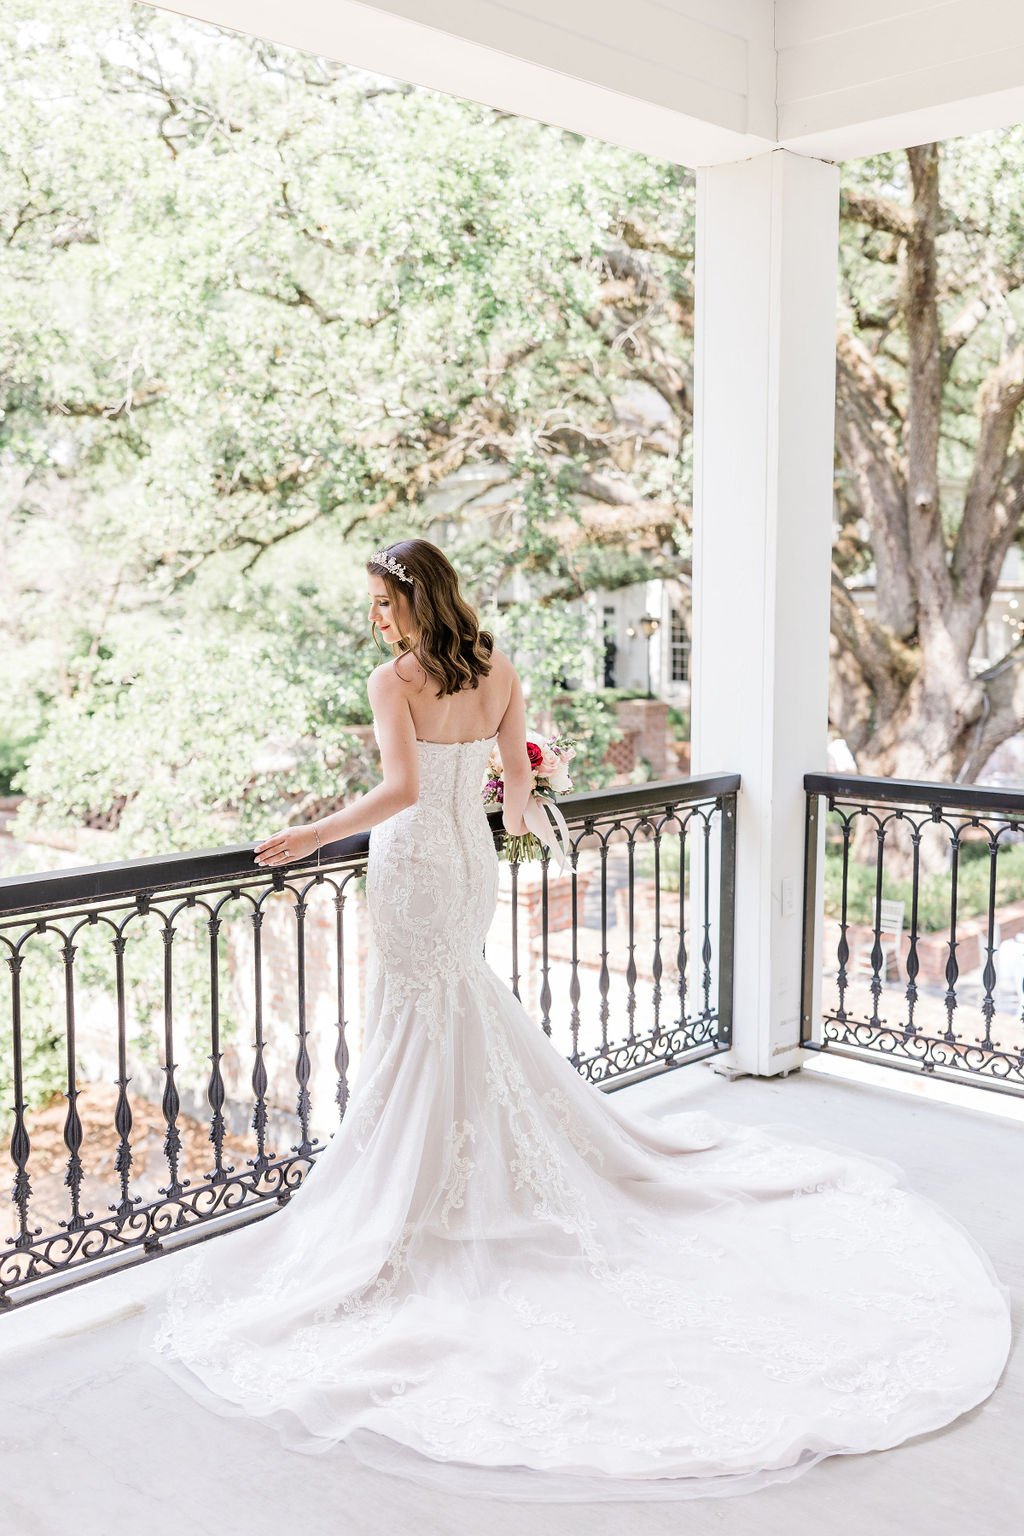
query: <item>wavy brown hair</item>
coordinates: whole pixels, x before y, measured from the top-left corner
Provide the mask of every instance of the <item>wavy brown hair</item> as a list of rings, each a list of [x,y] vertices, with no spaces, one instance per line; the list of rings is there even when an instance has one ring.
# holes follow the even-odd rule
[[[402,595],[411,606],[419,642],[414,643],[405,635],[393,644],[396,657],[411,651],[427,674],[437,682],[441,696],[456,693],[467,687],[477,688],[480,676],[488,676],[492,665],[490,658],[495,645],[493,634],[481,628],[478,615],[459,590],[459,575],[441,549],[429,541],[415,538],[392,543],[383,551],[398,561],[412,579],[412,586],[393,575],[387,567],[369,560],[365,568],[383,580],[392,603],[392,612],[398,614],[397,596]]]

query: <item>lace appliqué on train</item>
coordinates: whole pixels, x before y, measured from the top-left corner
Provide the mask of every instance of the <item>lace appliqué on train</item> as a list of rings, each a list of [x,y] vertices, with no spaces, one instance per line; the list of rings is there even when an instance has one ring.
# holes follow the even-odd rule
[[[475,1129],[469,1121],[455,1123],[448,1137],[446,1151],[449,1170],[445,1186],[439,1220],[448,1229],[451,1212],[462,1209],[469,1179],[475,1165],[471,1157],[462,1154],[466,1144],[475,1140],[476,1134]]]
[[[567,1391],[559,1384],[565,1375],[558,1358],[540,1357],[524,1377],[507,1383],[505,1393],[482,1395],[467,1374],[467,1390],[430,1396],[427,1402],[406,1391],[406,1382],[397,1383],[388,1394],[373,1392],[373,1400],[415,1429],[417,1438],[433,1456],[484,1457],[517,1442],[545,1451],[554,1446],[566,1452],[587,1443],[593,1410],[615,1404],[616,1388],[610,1385],[596,1394]]]

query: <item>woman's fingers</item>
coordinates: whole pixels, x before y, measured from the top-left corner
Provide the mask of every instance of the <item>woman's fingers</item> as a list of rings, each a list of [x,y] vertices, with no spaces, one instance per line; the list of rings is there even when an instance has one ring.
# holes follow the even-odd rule
[[[281,864],[303,859],[312,853],[317,843],[317,835],[314,825],[299,825],[287,829],[254,845],[254,861],[258,864]]]
[[[288,862],[291,856],[287,851],[285,834],[279,834],[255,846],[254,851],[254,862],[262,864],[270,864]]]

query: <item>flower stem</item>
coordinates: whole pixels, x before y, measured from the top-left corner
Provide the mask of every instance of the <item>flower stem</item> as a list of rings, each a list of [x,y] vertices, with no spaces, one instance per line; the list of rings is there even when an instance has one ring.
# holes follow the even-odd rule
[[[506,833],[503,840],[501,856],[508,861],[514,863],[524,863],[540,858],[542,851],[542,844],[533,832],[514,836]]]

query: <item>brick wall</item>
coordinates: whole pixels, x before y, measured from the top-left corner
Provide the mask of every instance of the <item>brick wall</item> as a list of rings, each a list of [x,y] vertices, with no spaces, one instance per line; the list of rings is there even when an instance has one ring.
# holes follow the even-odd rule
[[[625,733],[623,739],[609,746],[604,760],[612,764],[619,775],[628,776],[643,758],[651,764],[654,779],[673,776],[677,772],[676,761],[670,750],[669,705],[661,699],[619,699],[617,706],[618,723]]]

